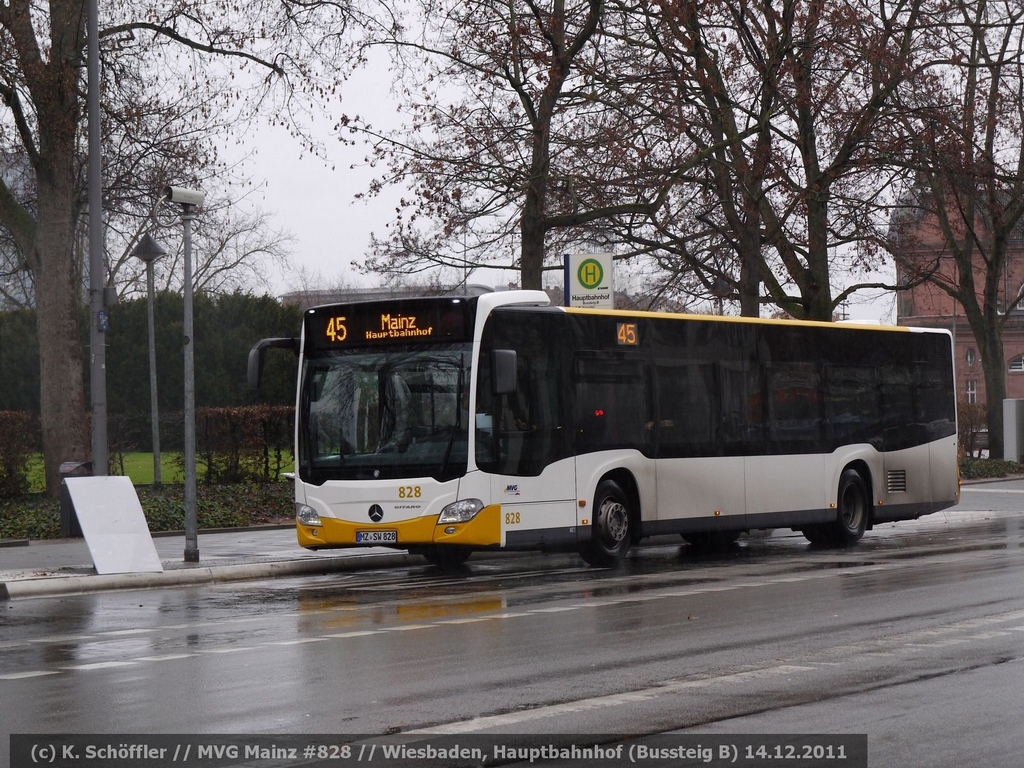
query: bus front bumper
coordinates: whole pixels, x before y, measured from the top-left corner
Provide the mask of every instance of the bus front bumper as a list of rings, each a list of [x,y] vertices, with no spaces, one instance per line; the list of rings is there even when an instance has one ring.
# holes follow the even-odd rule
[[[471,520],[460,523],[437,524],[437,516],[422,517],[382,524],[366,524],[325,517],[320,518],[321,525],[307,525],[298,520],[296,525],[298,544],[304,548],[315,549],[380,546],[402,549],[410,547],[429,545],[452,545],[478,547],[493,547],[502,545],[501,505],[484,506]]]

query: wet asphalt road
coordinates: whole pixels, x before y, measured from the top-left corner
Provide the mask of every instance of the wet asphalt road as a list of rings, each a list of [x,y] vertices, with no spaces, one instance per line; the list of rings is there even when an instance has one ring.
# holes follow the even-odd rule
[[[422,730],[450,733],[581,734],[867,732],[872,766],[1024,765],[1024,732],[1020,731],[1024,673],[1024,481],[967,487],[960,508],[910,524],[883,525],[850,551],[817,550],[786,530],[765,539],[745,540],[726,553],[701,557],[669,538],[639,549],[617,570],[588,569],[574,555],[540,555],[474,562],[457,574],[442,574],[429,566],[194,588],[97,594],[14,601],[0,607],[0,764],[8,763],[7,733],[291,733],[376,734]]]

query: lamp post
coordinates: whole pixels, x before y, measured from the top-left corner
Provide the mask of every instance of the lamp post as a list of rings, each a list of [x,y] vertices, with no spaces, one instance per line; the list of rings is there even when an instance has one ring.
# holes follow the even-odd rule
[[[91,435],[92,475],[105,477],[108,473],[109,454],[108,450],[106,384],[106,333],[109,318],[105,303],[105,269],[102,200],[102,170],[100,118],[100,65],[98,36],[98,0],[87,0],[87,71],[88,93],[87,99],[88,139],[89,285],[90,329],[90,392],[92,414]]]
[[[727,298],[733,297],[733,289],[729,282],[722,276],[717,276],[713,282],[711,288],[711,294],[715,297],[716,305],[716,313],[720,316],[724,314],[723,300]]]
[[[154,470],[154,484],[158,486],[162,484],[159,430],[159,419],[155,343],[154,292],[154,272],[153,265],[154,261],[167,253],[150,234],[145,234],[133,250],[132,256],[139,258],[146,264],[147,282],[147,300],[149,367],[151,404],[151,427]]]
[[[195,218],[195,208],[203,203],[205,195],[202,191],[173,186],[165,188],[164,194],[167,200],[181,205],[183,229],[184,284],[183,289],[184,325],[184,418],[185,541],[184,562],[199,562],[199,551],[197,537],[197,518],[195,436],[195,396],[193,330],[193,297],[191,243],[192,222]]]

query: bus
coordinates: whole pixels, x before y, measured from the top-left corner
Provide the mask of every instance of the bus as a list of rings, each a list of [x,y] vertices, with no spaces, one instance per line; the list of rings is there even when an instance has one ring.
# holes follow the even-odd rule
[[[305,311],[300,338],[262,339],[249,352],[249,384],[257,387],[266,349],[289,347],[299,356],[295,436],[295,512],[298,543],[305,548],[390,547],[417,553],[436,565],[453,566],[480,550],[575,550],[592,566],[613,566],[642,538],[673,534],[698,547],[729,544],[745,532],[789,527],[819,545],[851,546],[873,525],[930,514],[959,503],[960,488],[951,335],[943,330],[558,307],[541,291],[499,291],[479,295],[400,299],[319,306]]]

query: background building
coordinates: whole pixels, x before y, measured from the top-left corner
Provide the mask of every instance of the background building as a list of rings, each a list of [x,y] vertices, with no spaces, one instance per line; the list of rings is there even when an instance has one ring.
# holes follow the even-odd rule
[[[960,304],[938,285],[936,281],[952,285],[957,278],[954,262],[932,216],[909,215],[895,219],[891,235],[897,248],[897,277],[901,285],[910,286],[900,293],[897,303],[897,325],[946,328],[952,333],[955,341],[955,364],[958,402],[986,406],[985,379],[978,345]],[[1024,309],[1020,305],[1019,298],[1024,290],[1024,230],[1011,242],[999,294],[999,310],[1005,321],[1002,337],[1005,361],[1006,397],[1013,399],[1024,398]],[[984,279],[982,269],[975,269],[975,281],[980,297]],[[1005,316],[1008,295],[1010,306],[1009,317]],[[931,274],[931,280],[920,280],[923,274]],[[982,224],[976,231],[986,231]]]

